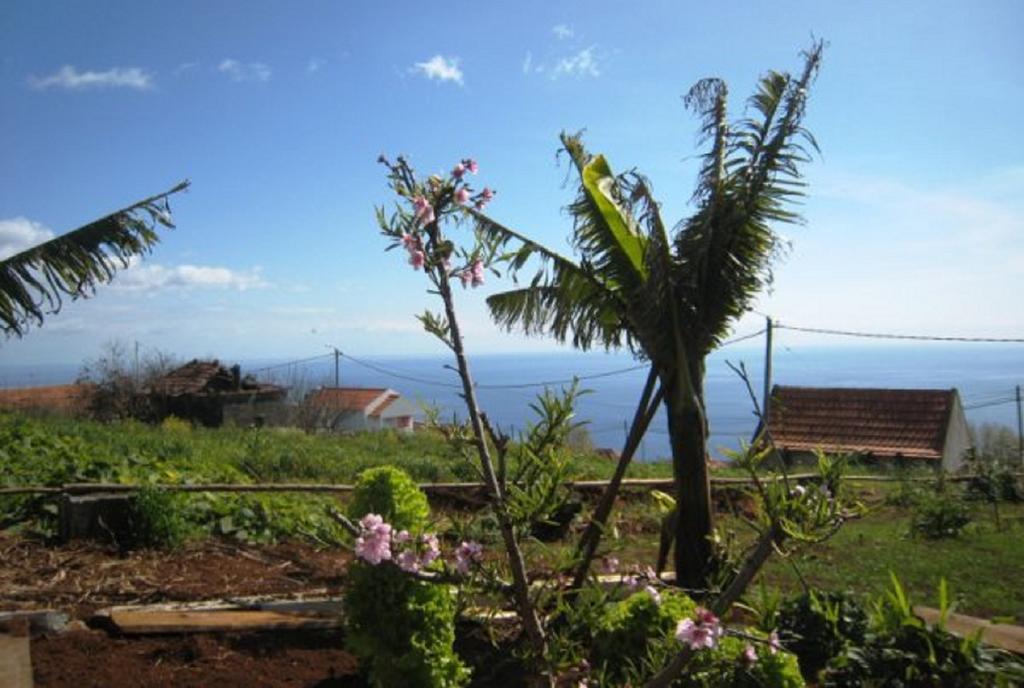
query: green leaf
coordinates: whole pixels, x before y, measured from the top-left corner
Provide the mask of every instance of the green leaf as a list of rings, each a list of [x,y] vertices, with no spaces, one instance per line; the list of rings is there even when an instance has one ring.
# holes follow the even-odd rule
[[[646,276],[643,257],[645,241],[636,230],[635,222],[621,206],[616,196],[617,181],[603,155],[598,155],[584,167],[582,174],[582,183],[592,201],[597,207],[606,225],[622,254],[627,258],[637,277],[643,280]]]
[[[0,330],[9,335],[22,336],[32,322],[42,324],[44,313],[51,314],[60,310],[64,296],[74,299],[91,296],[98,284],[109,282],[117,270],[128,267],[130,258],[148,253],[152,246],[160,240],[155,226],[172,227],[167,197],[186,188],[189,183],[185,181],[166,192],[143,200],[91,223],[0,261]]]

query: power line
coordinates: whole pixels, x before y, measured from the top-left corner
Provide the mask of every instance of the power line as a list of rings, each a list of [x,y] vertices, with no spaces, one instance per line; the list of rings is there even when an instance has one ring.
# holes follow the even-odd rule
[[[1016,396],[1003,399],[969,405],[964,406],[964,410],[971,410],[1007,404],[1016,402]]]
[[[719,348],[757,337],[763,334],[767,331],[767,328],[764,328],[752,333],[734,338],[723,342],[719,346]]]
[[[479,384],[475,386],[480,389],[518,389],[535,387],[571,384],[575,381],[579,381],[603,378],[632,372],[648,368],[648,364],[640,364],[635,366],[593,374],[576,376],[572,378],[541,381],[537,382],[510,384]]]
[[[341,357],[351,361],[356,364],[382,374],[396,378],[428,385],[436,386],[453,389],[462,389],[461,385],[409,375],[402,373],[390,370],[381,366],[356,358],[348,354],[340,353]]]
[[[853,337],[898,340],[957,342],[982,343],[1024,343],[1024,338],[965,337],[957,336],[941,336],[883,333],[875,333],[796,326],[780,324],[776,324],[774,328],[811,333]]]
[[[254,374],[276,369],[287,367],[310,362],[332,356],[334,354],[321,354],[319,355],[310,357],[267,366],[255,369],[249,372]]]
[[[995,392],[991,392],[974,396],[963,399],[963,403],[974,405],[999,400],[1006,398],[1015,398],[1015,388],[1010,388]]]
[[[381,365],[372,363],[335,350],[330,353],[313,356],[254,369],[251,373],[260,373],[319,360],[338,355],[351,361],[356,364],[382,374],[396,378],[428,385],[452,389],[462,389],[461,385],[412,375],[393,370]],[[603,372],[584,375],[578,375],[571,378],[556,379],[514,384],[475,384],[478,389],[496,390],[507,389],[521,389],[570,384],[575,380],[581,381],[609,377],[629,373],[648,368],[647,362],[637,365]],[[766,331],[762,329],[755,332],[724,341],[719,347],[720,348],[759,336]]]

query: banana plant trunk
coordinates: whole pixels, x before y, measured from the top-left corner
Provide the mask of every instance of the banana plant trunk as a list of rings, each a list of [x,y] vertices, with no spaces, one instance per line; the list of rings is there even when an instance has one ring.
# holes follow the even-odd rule
[[[687,374],[674,374],[665,397],[668,425],[672,454],[677,510],[674,560],[677,586],[695,591],[708,590],[712,564],[712,551],[713,513],[706,456],[707,428],[703,404],[703,370],[696,370]]]

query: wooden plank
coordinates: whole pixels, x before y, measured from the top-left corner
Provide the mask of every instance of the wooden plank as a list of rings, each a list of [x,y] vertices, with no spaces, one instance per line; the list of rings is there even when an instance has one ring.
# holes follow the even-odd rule
[[[1015,653],[1024,654],[1024,627],[1008,624],[996,624],[984,619],[954,613],[947,616],[946,629],[950,632],[960,636],[968,636],[981,631],[982,640],[988,644]],[[925,607],[915,607],[914,612],[931,625],[938,623],[940,616],[939,610]]]
[[[355,489],[351,484],[262,483],[258,484],[169,484],[156,486],[174,492],[268,492],[348,493]],[[80,495],[98,492],[131,493],[139,489],[139,485],[95,483],[74,483],[57,487],[51,486],[0,486],[0,495],[55,494],[67,494]],[[973,480],[976,476],[972,475],[929,476],[849,475],[843,478],[849,482],[871,482],[884,483],[908,481],[913,482],[935,482],[939,480],[955,483]],[[462,490],[470,492],[486,489],[484,483],[423,483],[418,486],[428,494]],[[674,484],[672,478],[639,478],[622,480],[621,488],[669,488]],[[607,480],[566,481],[566,488],[582,491],[598,491],[609,485]],[[751,485],[751,479],[746,477],[711,476],[710,480],[711,486],[738,485]],[[815,480],[821,477],[814,473],[793,473],[785,477],[789,480]],[[767,475],[761,477],[762,482],[783,480],[782,475]],[[1018,477],[1024,477],[1024,471],[1012,473]]]
[[[26,635],[12,635],[0,632],[0,688],[33,688],[33,680],[30,656],[30,638]]]
[[[262,611],[194,611],[166,610],[165,611],[111,612],[110,620],[120,632],[130,635],[145,634],[226,632],[236,632],[283,629],[297,630],[337,628],[342,624],[340,616],[328,617],[305,613]]]

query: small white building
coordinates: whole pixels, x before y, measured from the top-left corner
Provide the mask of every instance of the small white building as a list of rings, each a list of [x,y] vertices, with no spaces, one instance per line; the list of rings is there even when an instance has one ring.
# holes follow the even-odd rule
[[[420,409],[394,390],[385,388],[323,387],[309,394],[305,403],[308,409],[314,413],[317,426],[340,432],[350,432],[371,430],[392,429],[413,433],[415,418]]]

